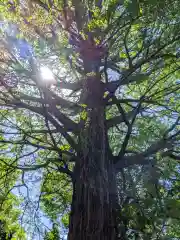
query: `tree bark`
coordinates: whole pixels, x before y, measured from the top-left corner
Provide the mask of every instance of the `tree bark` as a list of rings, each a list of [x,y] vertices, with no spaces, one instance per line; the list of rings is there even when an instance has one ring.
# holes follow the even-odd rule
[[[81,153],[79,155],[79,160],[76,164],[74,171],[75,180],[74,183],[73,196],[71,210],[69,231],[68,240],[113,240],[118,239],[117,223],[116,219],[118,202],[116,184],[116,175],[110,158],[108,152],[109,147],[108,144],[107,133],[105,123],[105,112],[103,107],[98,107],[90,110],[89,113],[89,123],[80,140]]]

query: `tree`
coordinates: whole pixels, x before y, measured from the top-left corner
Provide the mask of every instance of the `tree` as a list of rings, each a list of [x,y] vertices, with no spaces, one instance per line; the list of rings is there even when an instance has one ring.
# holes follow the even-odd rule
[[[19,208],[21,203],[20,200],[12,191],[15,187],[20,187],[17,185],[15,185],[15,181],[17,180],[18,176],[18,171],[14,171],[9,174],[10,169],[2,162],[0,164],[0,238],[1,240],[5,240],[16,239],[21,240],[25,239],[25,234],[24,229],[20,226],[19,219],[21,212]],[[7,150],[4,145],[4,148],[1,149],[2,151],[6,149]]]
[[[126,232],[121,227],[122,217],[117,185],[120,173],[127,171],[126,178],[131,176],[126,169],[134,167],[157,166],[161,157],[164,162],[172,160],[179,161],[179,142],[180,136],[178,112],[180,107],[177,101],[180,91],[180,86],[177,80],[179,76],[179,37],[178,11],[179,1],[158,1],[154,4],[144,1],[109,1],[91,2],[76,1],[61,3],[57,1],[36,1],[25,1],[23,7],[18,1],[10,2],[4,0],[1,9],[3,18],[16,24],[20,29],[4,29],[2,45],[3,49],[0,102],[2,107],[1,120],[2,135],[1,144],[9,147],[11,152],[17,151],[16,157],[1,159],[10,169],[19,169],[22,173],[42,169],[44,176],[53,171],[65,174],[71,180],[73,189],[68,240],[80,239],[125,239]],[[168,3],[167,11],[160,10]],[[45,65],[54,71],[50,74]],[[158,125],[162,120],[164,125]],[[154,124],[150,124],[153,117]]]
[[[124,238],[131,239],[168,239],[179,238],[179,215],[180,211],[179,198],[179,171],[176,162],[168,159],[165,160],[159,156],[158,161],[156,165],[149,164],[141,167],[137,166],[130,167],[121,171],[121,174],[118,174],[118,179],[117,183],[118,187],[118,193],[120,208],[119,216],[121,216],[119,223],[119,227],[124,234]],[[55,172],[49,173],[45,179],[48,179],[41,190],[43,194],[42,201],[43,209],[53,221],[58,221],[60,217],[64,225],[68,229],[68,217],[70,202],[69,196],[71,192],[70,191],[67,179],[63,179],[63,174]],[[136,147],[144,141],[147,140],[148,130],[160,125],[160,129],[163,130],[163,123],[155,121],[153,118],[149,120],[148,125],[141,128],[144,133],[139,135],[141,139],[134,142],[133,146]],[[157,128],[156,129],[156,134],[160,135]],[[153,133],[148,137],[153,138]],[[119,144],[116,140],[114,144]],[[167,231],[163,231],[165,227]]]
[[[60,239],[59,232],[56,225],[53,225],[53,227],[51,231],[46,233],[44,239],[45,240],[59,240]]]

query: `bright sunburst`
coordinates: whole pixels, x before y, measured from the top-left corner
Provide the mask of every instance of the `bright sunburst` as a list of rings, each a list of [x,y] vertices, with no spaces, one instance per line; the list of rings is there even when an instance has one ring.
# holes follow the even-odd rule
[[[53,81],[54,80],[54,76],[52,72],[48,67],[44,66],[43,66],[41,67],[40,68],[40,69],[42,80],[46,81],[50,82],[48,81]]]

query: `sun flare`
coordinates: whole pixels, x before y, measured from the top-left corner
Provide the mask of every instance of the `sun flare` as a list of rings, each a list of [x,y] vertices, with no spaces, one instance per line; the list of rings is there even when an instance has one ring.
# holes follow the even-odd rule
[[[40,69],[42,80],[46,81],[50,81],[54,80],[54,76],[52,71],[47,67],[46,66],[42,66],[41,68],[40,66]]]

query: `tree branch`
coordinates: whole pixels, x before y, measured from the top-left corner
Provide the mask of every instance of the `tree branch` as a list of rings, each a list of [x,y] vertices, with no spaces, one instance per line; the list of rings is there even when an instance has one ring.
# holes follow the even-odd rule
[[[83,85],[83,81],[75,82],[73,83],[61,81],[58,81],[57,83],[57,87],[64,89],[73,90],[71,91],[76,91],[81,89]]]
[[[134,81],[132,74],[139,68],[146,63],[151,61],[152,60],[156,60],[160,58],[162,58],[163,55],[160,54],[161,51],[167,47],[180,39],[180,36],[176,36],[176,37],[167,42],[163,45],[161,46],[148,57],[139,59],[136,64],[132,66],[133,67],[127,70],[123,73],[124,72],[121,72],[122,78],[121,76],[120,80],[114,81],[113,83],[109,83],[109,89],[112,89],[110,93],[106,98],[107,101],[111,98],[113,94],[117,89],[120,85],[129,84],[127,83],[137,82],[138,80],[136,77]],[[149,76],[152,72],[148,73],[142,75],[146,76]]]
[[[65,128],[58,123],[49,113],[48,115],[48,119],[54,126],[61,135],[62,133],[62,135],[72,147],[73,148],[76,150],[77,150],[77,145],[73,139],[68,133],[68,131],[72,130],[72,125],[71,128],[68,126],[67,127],[69,128]],[[12,103],[13,105],[18,107],[21,108],[29,109],[29,110],[34,112],[45,117],[44,114],[43,109],[38,107],[29,106],[28,104],[23,103],[19,101]],[[74,132],[77,132],[77,126],[79,125],[75,124],[76,128],[75,130],[74,128]]]
[[[107,120],[107,127],[108,129],[123,122],[124,122],[124,117],[128,120],[129,120],[133,117],[136,110],[133,110],[131,111],[127,113],[126,112],[124,116],[121,116],[123,115],[117,116]],[[144,110],[145,109],[141,109],[140,112]]]
[[[67,108],[72,109],[78,107],[80,108],[80,106],[79,106],[75,103],[68,101],[60,97],[53,93],[50,94],[55,98],[51,100],[53,104],[61,106],[63,108]],[[27,95],[23,93],[20,93],[20,99],[26,100],[38,103],[49,104],[45,102],[45,99],[34,97]]]
[[[54,147],[44,146],[46,145],[41,145],[34,143],[31,142],[27,140],[14,141],[6,140],[0,140],[0,143],[2,143],[16,145],[20,145],[24,144],[25,145],[29,145],[35,147],[39,149],[45,149],[53,151],[57,151]]]
[[[12,165],[7,163],[4,159],[1,158],[0,161],[2,162],[9,167],[14,169],[18,169],[23,171],[24,172],[29,171],[33,171],[38,169],[45,168],[51,163],[53,163],[49,160],[48,160],[44,163],[43,164],[33,165],[33,166],[31,165],[27,166],[29,165],[23,166],[19,165],[15,166]],[[62,173],[65,173],[71,177],[73,176],[71,171],[68,168],[64,168],[60,166],[58,166],[58,170]]]
[[[141,153],[131,156],[126,156],[122,158],[119,158],[119,156],[115,156],[114,158],[115,162],[115,166],[116,170],[120,170],[120,169],[128,167],[136,164],[140,165],[144,165],[148,164],[148,162],[146,158],[152,156],[158,152],[158,151],[166,149],[170,149],[172,148],[172,144],[175,142],[176,138],[176,137],[180,135],[180,131],[177,132],[177,133],[172,136],[174,137],[170,136],[169,138],[163,138],[160,140],[154,143],[145,151]]]
[[[63,124],[66,131],[71,131],[75,133],[77,133],[78,128],[78,124],[74,123],[73,121],[68,118],[56,108],[48,107],[48,111],[51,113],[53,113],[56,118]],[[15,105],[15,106],[19,108],[23,108],[28,109],[43,116],[44,118],[44,112],[42,108],[38,107],[31,106],[23,102],[19,101],[11,103]],[[48,119],[51,123],[53,118],[48,113]]]
[[[127,128],[128,126],[128,129],[125,137],[120,151],[118,155],[120,159],[123,155],[124,156],[126,149],[128,145],[128,144],[131,134],[133,126],[133,125],[138,114],[141,106],[141,101],[140,101],[135,110],[133,115],[131,123],[128,123]]]

